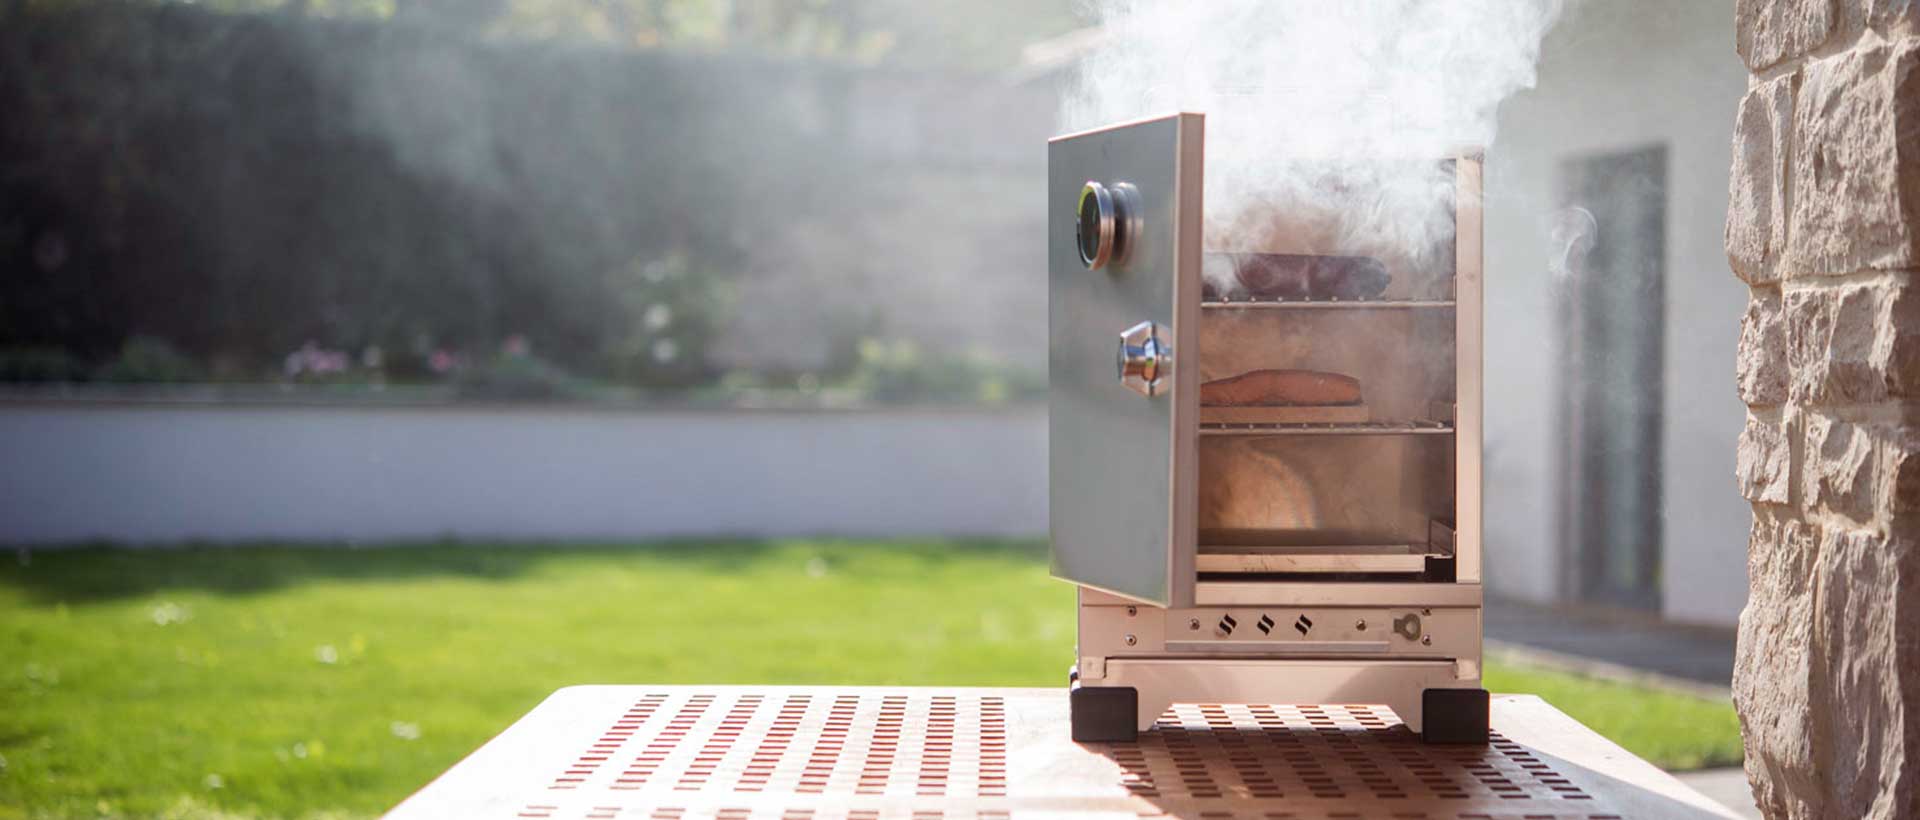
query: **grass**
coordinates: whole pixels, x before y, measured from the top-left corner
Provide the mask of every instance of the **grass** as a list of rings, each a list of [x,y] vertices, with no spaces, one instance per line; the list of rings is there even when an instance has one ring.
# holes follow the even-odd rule
[[[1489,662],[1482,679],[1491,692],[1536,694],[1600,734],[1669,771],[1738,765],[1743,757],[1738,720],[1730,702],[1704,699],[1696,695],[1581,677],[1544,669]]]
[[[420,546],[374,549],[199,549],[157,552],[96,549],[38,553],[0,567],[0,818],[95,816],[365,816],[390,807],[562,685],[591,682],[978,685],[1059,686],[1072,654],[1072,590],[1047,576],[1043,548],[1030,543],[777,541],[595,547]],[[1533,691],[1658,764],[1689,766],[1738,760],[1738,729],[1728,705],[1540,671],[1495,667],[1486,679],[1498,691]]]

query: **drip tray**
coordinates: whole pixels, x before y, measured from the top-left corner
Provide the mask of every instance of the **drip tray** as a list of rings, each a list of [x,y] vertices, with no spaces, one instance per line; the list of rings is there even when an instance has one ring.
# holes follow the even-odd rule
[[[1426,546],[1399,545],[1290,546],[1200,546],[1195,569],[1203,573],[1402,573],[1417,574],[1425,571],[1427,557],[1432,553]]]

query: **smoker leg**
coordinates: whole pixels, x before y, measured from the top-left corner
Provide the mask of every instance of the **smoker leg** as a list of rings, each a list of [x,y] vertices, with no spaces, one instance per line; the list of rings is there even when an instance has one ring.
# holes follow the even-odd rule
[[[1489,693],[1484,689],[1442,689],[1424,689],[1422,696],[1423,739],[1428,743],[1457,744],[1486,744],[1489,739]]]
[[[1137,690],[1131,687],[1084,686],[1076,682],[1070,690],[1070,711],[1071,737],[1074,742],[1133,742],[1138,738],[1135,723],[1138,698]]]

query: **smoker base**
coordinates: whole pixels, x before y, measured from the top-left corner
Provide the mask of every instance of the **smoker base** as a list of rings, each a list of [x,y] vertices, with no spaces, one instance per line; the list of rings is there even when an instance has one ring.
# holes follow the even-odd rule
[[[563,689],[390,812],[393,818],[548,818],[552,820],[1012,820],[1029,817],[1254,819],[1388,817],[1463,818],[1732,818],[1733,814],[1531,696],[1496,696],[1491,700],[1492,738],[1490,745],[1443,746],[1424,744],[1391,712],[1374,706],[1283,706],[1203,703],[1177,705],[1134,742],[1076,744],[1069,740],[1070,696],[1059,689],[1018,689],[731,686],[585,686]]]
[[[1083,687],[1075,683],[1070,687],[1069,702],[1071,737],[1074,742],[1133,742],[1137,736],[1135,721],[1138,708],[1138,692],[1130,687]]]
[[[1429,689],[1422,692],[1423,737],[1428,743],[1484,744],[1489,741],[1490,695],[1485,689]]]
[[[1441,690],[1461,690],[1485,696],[1478,677],[1458,678],[1456,662],[1443,660],[1271,660],[1200,658],[1108,658],[1099,678],[1082,669],[1075,691],[1104,687],[1130,688],[1137,692],[1135,718],[1137,730],[1146,731],[1175,703],[1307,704],[1326,703],[1386,704],[1411,731],[1422,732],[1429,702],[1441,704],[1448,723],[1442,734],[1448,737],[1461,737],[1460,721],[1472,721],[1461,716],[1460,702],[1440,694],[1437,701],[1429,698]]]

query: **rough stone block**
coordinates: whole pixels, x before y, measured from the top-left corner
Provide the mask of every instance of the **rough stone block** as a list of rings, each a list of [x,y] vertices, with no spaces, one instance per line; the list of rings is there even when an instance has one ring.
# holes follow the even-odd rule
[[[1788,431],[1791,421],[1770,422],[1749,414],[1745,428],[1738,439],[1736,455],[1736,474],[1743,496],[1753,503],[1786,504],[1790,502],[1792,467],[1792,442]]]
[[[1907,706],[1920,703],[1920,567],[1913,543],[1903,537],[1829,530],[1822,539],[1815,578],[1814,677],[1818,683],[1811,705],[1814,740],[1812,760],[1824,770],[1823,817],[1913,817],[1920,812],[1920,725]]]
[[[1822,506],[1860,522],[1873,520],[1876,498],[1873,489],[1876,465],[1874,438],[1869,429],[1864,426],[1809,413],[1802,420],[1805,437],[1801,494],[1802,504],[1809,510]]]
[[[1911,267],[1919,257],[1916,228],[1920,226],[1920,82],[1913,67],[1920,61],[1920,45],[1906,41],[1882,44],[1812,63],[1803,68],[1794,104],[1791,173],[1792,203],[1786,264],[1790,275],[1830,274]]]
[[[1736,120],[1729,188],[1730,203],[1727,214],[1724,239],[1730,265],[1737,276],[1753,285],[1779,280],[1778,262],[1786,248],[1788,211],[1784,198],[1786,161],[1790,150],[1789,139],[1792,113],[1793,74],[1751,88],[1742,100]]]
[[[1748,563],[1749,599],[1739,619],[1736,663],[1732,681],[1733,696],[1742,727],[1746,766],[1758,805],[1772,817],[1818,816],[1820,796],[1826,791],[1824,777],[1816,762],[1814,743],[1818,730],[1811,719],[1817,691],[1812,629],[1814,619],[1813,578],[1818,546],[1817,530],[1798,522],[1774,522],[1757,515],[1751,531]]]
[[[1845,17],[1850,27],[1868,26],[1895,35],[1911,33],[1916,22],[1920,20],[1920,3],[1915,0],[1845,0],[1847,8]]]
[[[1740,399],[1751,406],[1769,406],[1784,403],[1788,397],[1789,369],[1785,326],[1781,294],[1775,290],[1753,290],[1742,323],[1736,358],[1736,377]]]
[[[1880,498],[1879,507],[1896,516],[1907,516],[1920,511],[1920,433],[1910,430],[1903,430],[1890,437],[1881,450],[1878,485]]]
[[[1884,370],[1889,392],[1901,397],[1920,396],[1920,294],[1905,284],[1888,285],[1878,321],[1884,323],[1876,339],[1874,357]]]
[[[1833,33],[1837,19],[1834,0],[1736,0],[1736,50],[1752,71],[1759,71],[1817,48]]]
[[[1790,372],[1790,397],[1798,401],[1808,401],[1811,395],[1825,390],[1827,385],[1826,354],[1832,335],[1832,294],[1820,291],[1797,291],[1786,294],[1783,299]]]
[[[1831,288],[1789,291],[1784,298],[1785,333],[1790,373],[1789,394],[1792,401],[1827,404],[1872,402],[1920,393],[1920,300],[1904,282],[1890,280]]]

